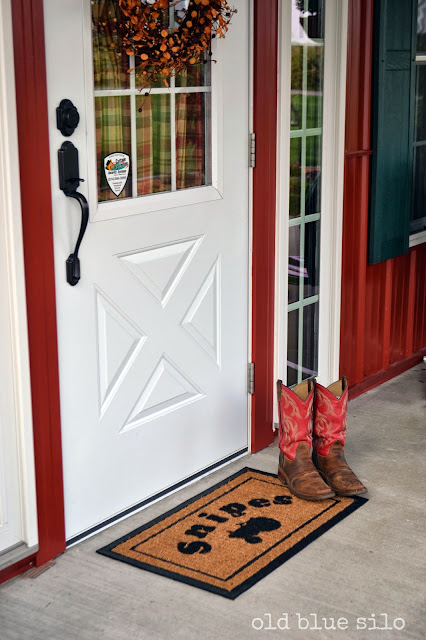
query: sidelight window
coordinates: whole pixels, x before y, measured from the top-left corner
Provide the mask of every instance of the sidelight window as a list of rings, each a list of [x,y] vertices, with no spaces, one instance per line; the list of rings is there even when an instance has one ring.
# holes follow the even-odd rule
[[[318,373],[319,272],[320,231],[321,219],[322,130],[324,55],[324,0],[292,0],[291,82],[290,165],[288,300],[287,384],[291,386]]]

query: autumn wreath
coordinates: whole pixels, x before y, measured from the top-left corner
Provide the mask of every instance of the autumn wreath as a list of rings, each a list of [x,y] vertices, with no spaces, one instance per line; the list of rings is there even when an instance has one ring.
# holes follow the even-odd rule
[[[124,52],[134,56],[134,67],[142,86],[147,86],[162,78],[165,85],[169,86],[168,78],[178,73],[187,67],[207,60],[207,56],[211,53],[211,41],[213,37],[224,38],[233,15],[237,10],[229,6],[226,0],[117,0],[123,19],[117,23],[117,30],[120,34]]]

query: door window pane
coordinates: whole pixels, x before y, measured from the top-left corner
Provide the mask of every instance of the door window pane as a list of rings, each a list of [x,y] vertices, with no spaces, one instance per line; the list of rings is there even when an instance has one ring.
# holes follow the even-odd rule
[[[201,61],[199,64],[194,64],[176,75],[175,82],[175,87],[183,87],[210,86],[211,82],[211,65]]]
[[[171,132],[169,124],[170,120],[170,96],[163,94],[136,97],[136,129],[137,151],[137,195],[144,195],[172,190],[171,189]]]
[[[288,318],[287,354],[287,385],[290,386],[297,384],[298,380],[298,365],[299,359],[298,355],[299,351],[298,347],[299,335],[299,310],[294,311],[289,313]]]
[[[296,44],[293,44],[291,51],[291,129],[300,129],[302,126],[302,103],[303,81],[303,63],[304,59],[303,52],[303,47]]]
[[[92,2],[92,29],[93,51],[94,83],[95,90],[110,89],[127,89],[130,85],[130,77],[128,71],[130,67],[129,56],[122,53],[122,44],[116,26],[121,14],[117,3],[110,0],[98,0]]]
[[[111,153],[121,152],[130,156],[131,150],[131,131],[130,100],[128,96],[95,97],[96,144],[98,172],[99,176],[98,185],[98,198],[99,202],[118,199],[108,185],[103,168],[103,159]],[[132,190],[132,178],[131,169],[125,186],[118,198],[123,199],[131,196]]]
[[[210,117],[206,117],[206,113],[210,113],[210,94],[196,93],[178,93],[176,97],[176,109],[175,113],[176,121],[176,188],[180,189],[201,186],[211,182],[211,173],[209,164],[210,152],[210,130],[205,126],[206,121],[210,121]]]
[[[291,218],[300,216],[301,194],[301,179],[302,177],[301,168],[302,156],[301,158],[302,148],[302,138],[292,138],[290,141],[290,191],[289,214]]]
[[[302,365],[302,379],[306,379],[315,376],[318,371],[318,329],[319,307],[318,302],[307,306],[303,310],[303,342]]]
[[[300,239],[300,225],[295,225],[289,228],[289,253],[288,276],[288,303],[291,304],[299,300],[300,284],[300,272],[304,269],[303,260],[301,256]]]
[[[306,139],[306,156],[305,179],[305,215],[315,214],[320,212],[321,200],[321,166],[322,144],[322,135],[316,136],[308,136]]]
[[[320,220],[305,225],[304,244],[304,281],[303,295],[304,299],[310,298],[319,294],[319,265],[320,243]]]
[[[307,51],[306,92],[307,114],[307,128],[317,128],[322,126],[323,90],[323,74],[324,62],[323,58],[324,54],[324,46],[322,42],[317,42],[315,46],[309,47]]]

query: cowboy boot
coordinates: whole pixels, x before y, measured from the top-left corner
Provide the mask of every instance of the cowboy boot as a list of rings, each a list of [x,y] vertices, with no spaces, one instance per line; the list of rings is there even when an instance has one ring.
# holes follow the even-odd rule
[[[359,480],[347,464],[344,453],[344,447],[346,436],[348,389],[347,379],[345,377],[326,388],[316,382],[315,387],[314,429],[313,438],[313,451],[312,458],[315,465],[323,478],[338,496],[352,496],[366,493],[367,489]]]
[[[304,381],[292,389],[287,388],[279,379],[277,384],[279,417],[279,442],[280,452],[279,456],[278,477],[289,489],[298,498],[317,501],[334,497],[335,493],[330,488],[322,479],[313,464],[311,456],[314,386],[312,380]]]

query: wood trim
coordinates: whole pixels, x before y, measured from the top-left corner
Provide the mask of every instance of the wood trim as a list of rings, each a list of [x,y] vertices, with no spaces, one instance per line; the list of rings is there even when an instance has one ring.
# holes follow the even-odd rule
[[[320,270],[318,368],[318,382],[326,385],[339,377],[340,326],[342,295],[342,251],[343,229],[344,173],[345,141],[345,125],[347,53],[348,1],[344,0],[329,0],[325,23],[323,133],[321,193]]]
[[[369,192],[369,169],[371,152],[370,141],[370,123],[373,31],[373,0],[352,0],[349,4],[348,29],[348,39],[346,91],[346,137],[342,267],[342,285],[340,371],[342,375],[348,375],[353,382],[360,383],[365,377],[365,337],[367,301],[367,247]]]
[[[256,166],[253,171],[253,216],[252,299],[252,359],[255,364],[255,393],[252,399],[252,427],[251,450],[255,452],[270,444],[273,440],[274,346],[275,245],[276,176],[277,132],[277,64],[278,42],[278,0],[255,0],[254,4],[253,117],[253,127],[256,134]]]
[[[370,149],[371,150],[366,150],[346,151],[345,154],[345,158],[348,159],[357,157],[370,156],[372,155],[372,150]]]
[[[0,584],[20,574],[34,566],[34,562],[37,554],[34,554],[28,557],[27,557],[0,571]]]
[[[39,542],[39,550],[34,560],[37,567],[65,551],[65,534],[58,366],[54,270],[48,118],[43,14],[43,0],[15,0],[12,4],[18,133],[18,143],[20,164],[22,216],[25,267],[33,422]],[[36,153],[37,163],[33,161]]]

